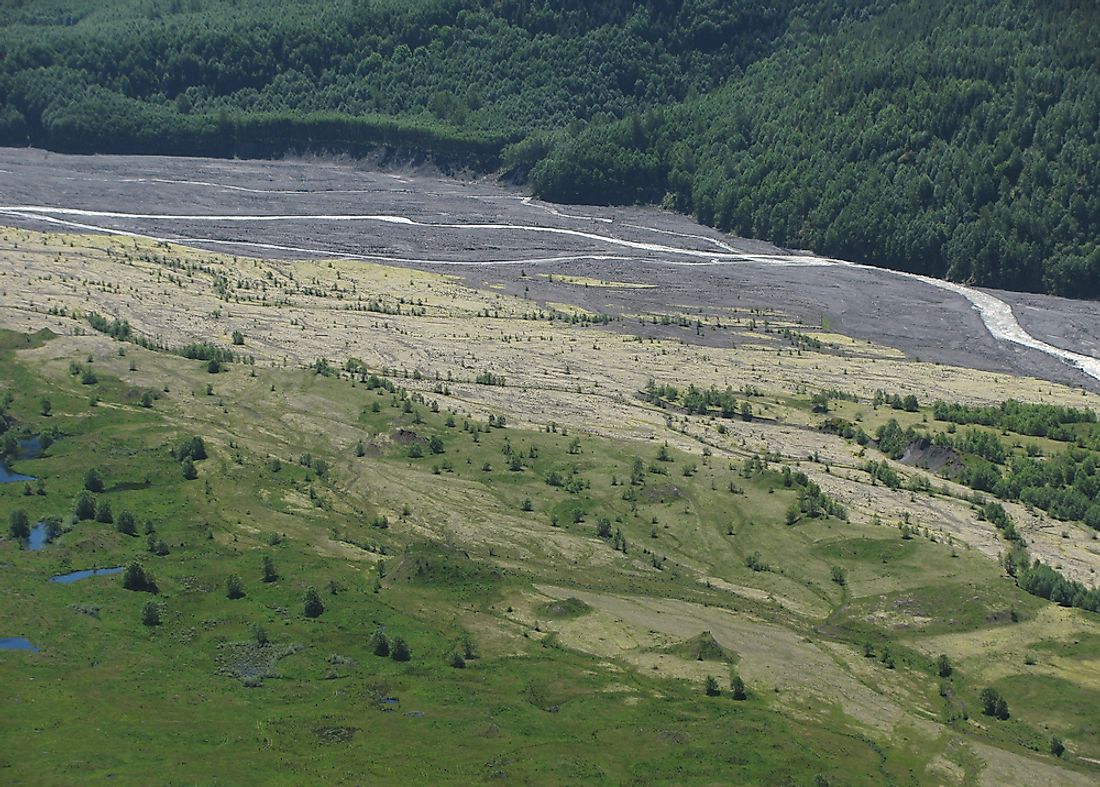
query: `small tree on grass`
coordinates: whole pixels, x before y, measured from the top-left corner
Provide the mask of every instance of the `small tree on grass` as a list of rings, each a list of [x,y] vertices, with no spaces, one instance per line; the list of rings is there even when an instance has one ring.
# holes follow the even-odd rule
[[[832,581],[842,587],[846,586],[847,582],[847,571],[843,567],[837,566],[833,566],[831,569],[831,577]]]
[[[161,624],[161,618],[160,607],[155,601],[147,601],[143,607],[142,614],[142,623],[148,627],[154,627]]]
[[[264,556],[262,563],[262,578],[264,582],[269,583],[277,581],[279,577],[274,562],[270,556]]]
[[[133,561],[127,567],[123,576],[123,588],[134,591],[155,593],[158,591],[155,581],[150,573],[146,572],[141,563],[137,561]]]
[[[411,657],[411,653],[407,644],[403,638],[399,637],[395,637],[390,652],[390,656],[393,660],[401,662],[409,661]]]
[[[94,519],[96,510],[96,504],[94,496],[86,490],[79,493],[74,502],[74,514],[78,520],[89,520]]]
[[[207,458],[207,454],[204,441],[201,436],[194,436],[185,440],[174,449],[173,453],[177,461],[182,461],[185,457],[189,457],[195,461],[201,461]]]
[[[708,675],[705,679],[704,689],[707,696],[718,696],[720,693],[718,682],[714,676]]]
[[[466,662],[462,655],[456,651],[452,651],[448,658],[448,664],[453,668],[460,669],[466,667]]]
[[[245,592],[242,580],[237,574],[232,574],[227,579],[227,598],[235,600],[245,596]]]
[[[747,691],[743,679],[738,675],[736,674],[732,676],[730,686],[732,698],[738,701],[742,701],[747,699]]]
[[[103,491],[104,487],[104,482],[99,472],[94,469],[89,469],[84,476],[84,488],[88,491],[98,493]]]
[[[99,523],[111,524],[114,520],[111,507],[109,501],[102,499],[96,504],[95,519]]]
[[[947,655],[942,653],[938,658],[936,663],[938,675],[942,678],[946,678],[951,676],[953,672],[953,667]]]
[[[147,549],[150,553],[161,557],[166,556],[171,553],[168,545],[165,541],[154,534],[150,534],[146,540]]]
[[[265,646],[270,643],[269,636],[265,628],[259,624],[253,624],[251,631],[252,636],[255,643],[260,646]]]
[[[380,630],[376,630],[370,637],[369,644],[370,649],[373,654],[380,657],[388,657],[390,654],[390,647],[389,642],[384,632]]]
[[[1008,709],[1007,703],[1003,697],[997,690],[990,687],[986,687],[981,692],[980,697],[984,714],[990,716],[1003,720],[1008,719],[1010,715]]]
[[[30,535],[31,530],[27,513],[20,508],[11,512],[10,517],[9,532],[12,538],[17,539],[27,539]]]
[[[116,522],[116,527],[119,532],[124,534],[133,536],[137,534],[136,522],[133,514],[128,511],[121,511]]]
[[[1065,751],[1065,747],[1063,741],[1057,736],[1052,736],[1050,743],[1050,750],[1051,754],[1057,757],[1061,757]]]
[[[315,588],[311,586],[306,590],[304,598],[304,613],[306,617],[313,618],[319,617],[325,610],[323,603]]]
[[[181,474],[185,480],[194,480],[197,476],[197,470],[191,456],[186,456],[181,463]]]
[[[43,398],[40,403],[40,411],[42,416],[47,417],[51,416],[52,410],[52,405],[51,401],[47,398]]]

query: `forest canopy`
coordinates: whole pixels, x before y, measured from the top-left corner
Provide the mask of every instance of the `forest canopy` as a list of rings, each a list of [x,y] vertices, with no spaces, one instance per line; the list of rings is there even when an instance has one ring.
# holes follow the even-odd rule
[[[364,153],[378,146],[432,156],[441,161],[528,178],[537,196],[563,202],[660,203],[727,231],[844,258],[982,285],[1094,298],[1100,295],[1100,10],[1093,0],[915,0],[860,2],[853,0],[656,0],[591,4],[568,0],[305,0],[291,4],[240,0],[0,0],[0,145],[35,145],[62,151],[268,156],[304,151]]]

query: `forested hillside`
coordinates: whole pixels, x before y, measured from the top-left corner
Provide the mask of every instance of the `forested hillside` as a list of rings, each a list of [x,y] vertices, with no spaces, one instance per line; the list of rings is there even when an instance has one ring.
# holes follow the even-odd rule
[[[589,129],[559,145],[533,172],[536,192],[559,202],[659,200],[720,228],[849,259],[985,285],[1094,298],[1100,294],[1100,6],[1092,2],[912,2],[900,3],[872,21],[846,25],[833,36],[789,33],[781,50],[714,93],[659,112]]]
[[[436,0],[273,3],[249,0],[0,0],[0,143],[76,151],[268,156],[307,149],[361,153],[378,146],[411,150],[488,170],[500,167],[529,178],[537,194],[553,201],[661,202],[723,229],[851,259],[986,285],[1100,298],[1100,13],[1094,0],[1025,1],[857,0],[656,0],[591,4],[567,0]]]

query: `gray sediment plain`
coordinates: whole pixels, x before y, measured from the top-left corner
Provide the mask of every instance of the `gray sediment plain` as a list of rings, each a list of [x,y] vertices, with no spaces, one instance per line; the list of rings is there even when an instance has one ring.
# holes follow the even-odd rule
[[[474,286],[490,286],[540,302],[569,303],[612,316],[682,313],[721,317],[730,308],[771,310],[857,338],[891,346],[925,361],[1026,375],[1100,391],[1100,303],[990,290],[952,290],[936,283],[877,268],[857,266],[722,233],[700,225],[688,217],[649,207],[561,206],[540,202],[489,178],[450,178],[418,168],[371,170],[354,161],[297,159],[276,161],[126,156],[71,156],[30,149],[0,148],[0,224],[39,230],[135,234],[226,253],[280,259],[339,257],[369,260],[458,274]],[[1011,307],[1008,317],[1046,349],[996,337],[975,302],[985,295]],[[638,283],[638,288],[587,287],[561,280],[565,276]],[[630,321],[611,324],[608,329],[659,335],[672,329]],[[695,342],[729,341],[719,333],[691,336],[677,330],[676,337]]]

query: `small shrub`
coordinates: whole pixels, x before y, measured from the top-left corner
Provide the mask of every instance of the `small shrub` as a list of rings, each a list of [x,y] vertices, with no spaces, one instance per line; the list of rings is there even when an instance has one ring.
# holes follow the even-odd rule
[[[707,674],[704,684],[704,691],[707,696],[719,696],[720,691],[717,679],[713,676]]]
[[[274,562],[269,556],[264,556],[262,563],[262,578],[264,582],[269,583],[277,581],[279,577]]]
[[[304,598],[304,613],[306,617],[313,618],[319,617],[326,610],[315,588],[311,586],[306,590]]]
[[[411,660],[411,653],[407,644],[403,638],[395,636],[390,653],[390,658],[396,661],[405,662]]]
[[[144,604],[142,615],[142,623],[148,627],[154,627],[161,624],[160,606],[155,601],[149,601]]]
[[[133,536],[137,534],[137,530],[136,521],[133,514],[128,511],[121,511],[115,524],[118,531],[124,534]]]
[[[26,539],[30,536],[31,531],[28,514],[22,510],[15,510],[11,512],[9,520],[9,532],[12,538],[21,540]]]
[[[102,492],[104,488],[104,482],[99,472],[94,469],[89,469],[84,476],[84,488],[88,491],[96,493]]]
[[[232,573],[227,579],[226,588],[227,586],[227,598],[232,599],[239,599],[245,596],[245,592],[242,579],[237,575]]]

